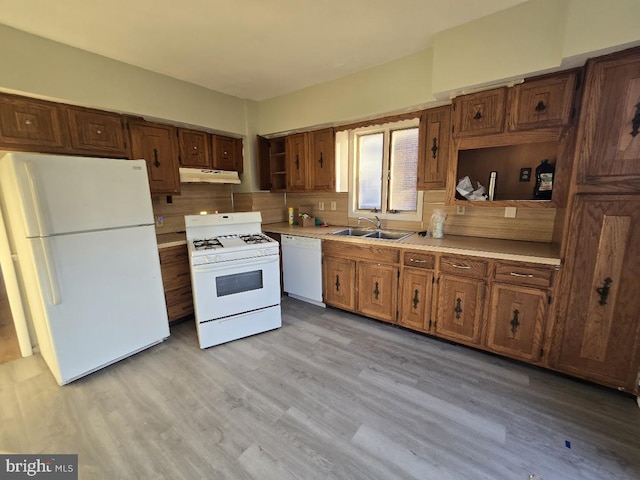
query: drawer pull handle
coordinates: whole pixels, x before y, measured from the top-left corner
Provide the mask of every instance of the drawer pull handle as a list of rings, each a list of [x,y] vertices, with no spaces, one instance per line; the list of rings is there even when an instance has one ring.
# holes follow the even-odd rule
[[[512,276],[524,278],[532,278],[535,276],[532,274],[522,274],[514,272],[510,272],[511,277]]]
[[[417,263],[426,263],[426,260],[418,259],[416,259],[410,258],[410,262]]]
[[[339,292],[340,290],[340,284],[339,275],[336,275],[335,288],[336,286],[336,292]]]
[[[419,303],[419,290],[415,288],[413,300],[413,309],[416,310]]]
[[[640,128],[640,103],[639,103],[635,105],[636,109],[635,115],[632,120],[632,130],[630,133],[634,138],[638,135]]]
[[[378,300],[379,298],[380,291],[379,288],[379,283],[377,282],[375,282],[375,287],[373,292],[374,294],[375,299]]]
[[[465,265],[450,264],[455,268],[462,269],[471,269],[471,266]]]
[[[320,157],[319,162],[320,168],[323,168],[323,154],[324,153],[320,152]]]

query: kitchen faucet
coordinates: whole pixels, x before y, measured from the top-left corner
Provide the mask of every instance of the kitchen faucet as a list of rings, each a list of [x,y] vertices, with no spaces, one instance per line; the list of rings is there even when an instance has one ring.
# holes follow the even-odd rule
[[[365,220],[375,225],[378,230],[382,229],[381,228],[381,222],[378,216],[375,216],[376,221],[373,220],[369,218],[363,217],[358,217],[358,225],[360,224],[361,220]]]

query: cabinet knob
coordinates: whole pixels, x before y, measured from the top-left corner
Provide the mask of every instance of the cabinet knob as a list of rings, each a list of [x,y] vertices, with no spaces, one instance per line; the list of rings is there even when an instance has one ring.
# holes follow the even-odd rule
[[[198,150],[198,147],[197,146],[193,146],[193,150],[196,151]]]
[[[99,128],[97,131],[96,129],[96,133],[99,135],[103,133],[102,132]]]
[[[26,120],[25,123],[27,125],[31,125],[32,123],[32,121],[30,120]]]
[[[474,120],[478,120],[482,118],[482,113],[479,111],[477,111],[475,115],[473,117]]]
[[[546,110],[546,106],[543,101],[539,101],[535,108],[536,111],[538,112],[542,112]]]
[[[603,280],[603,286],[595,289],[600,297],[599,304],[602,305],[606,305],[608,296],[610,291],[610,287],[613,281],[609,276]]]
[[[433,137],[432,143],[433,142],[431,149],[432,154],[432,158],[435,159],[437,158],[438,147],[437,144],[437,137]]]
[[[511,331],[514,336],[516,335],[518,328],[520,325],[519,319],[518,319],[520,311],[516,309],[513,312],[513,317],[511,321],[510,320]]]
[[[632,130],[630,133],[633,137],[637,136],[639,132],[640,128],[640,102],[635,105],[636,110],[635,114],[632,120]]]

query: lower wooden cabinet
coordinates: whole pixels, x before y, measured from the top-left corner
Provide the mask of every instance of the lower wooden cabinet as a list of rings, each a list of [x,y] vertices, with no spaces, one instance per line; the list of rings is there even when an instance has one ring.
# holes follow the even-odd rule
[[[168,316],[170,322],[174,321],[194,313],[188,252],[186,244],[172,247],[162,248],[159,250],[161,270]]]
[[[362,314],[388,322],[395,323],[397,310],[398,270],[398,266],[364,262],[358,262],[358,287],[357,310]]]
[[[355,261],[349,259],[327,256],[323,257],[323,279],[324,301],[326,304],[347,310],[354,311],[356,306],[355,291],[355,274],[356,270]]]
[[[542,347],[549,295],[546,290],[516,285],[494,283],[491,290],[491,303],[488,320],[487,346],[493,351],[511,357],[532,362],[537,362],[543,354]]]
[[[560,341],[556,347],[558,356],[554,367],[561,371],[603,384],[629,391],[638,391],[637,379],[640,369],[640,295],[638,279],[640,268],[640,195],[576,195],[570,230],[563,297],[558,302],[564,306],[559,313],[558,328],[555,337]]]
[[[442,274],[439,279],[438,316],[435,325],[435,334],[449,339],[465,343],[480,344],[480,329],[484,308],[484,299],[486,286],[484,280],[446,274]]]
[[[434,276],[433,271],[415,268],[404,268],[401,278],[401,295],[399,307],[399,312],[398,323],[403,326],[413,329],[423,331],[428,331],[430,327],[431,319],[430,313],[432,305],[432,293]]]

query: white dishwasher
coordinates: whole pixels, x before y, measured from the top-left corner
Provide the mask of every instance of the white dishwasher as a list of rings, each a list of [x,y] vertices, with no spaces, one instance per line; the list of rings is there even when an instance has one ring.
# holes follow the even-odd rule
[[[281,238],[284,291],[292,297],[318,306],[325,307],[322,295],[322,267],[321,244],[320,239],[283,234]]]

